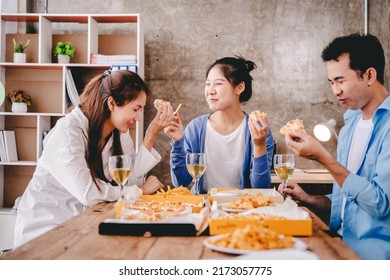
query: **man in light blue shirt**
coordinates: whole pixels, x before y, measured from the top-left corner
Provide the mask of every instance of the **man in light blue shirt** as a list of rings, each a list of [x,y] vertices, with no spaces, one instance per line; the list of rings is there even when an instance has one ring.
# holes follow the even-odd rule
[[[290,183],[287,188],[279,190],[296,199],[321,209],[331,209],[330,228],[340,233],[347,244],[359,255],[364,259],[390,259],[390,103],[390,99],[384,85],[384,71],[385,61],[383,49],[378,39],[372,35],[352,34],[348,36],[336,38],[323,50],[322,57],[327,67],[328,79],[332,86],[333,93],[341,104],[350,109],[344,114],[345,124],[340,133],[337,154],[337,162],[333,157],[320,143],[306,133],[292,133],[285,138],[287,146],[293,150],[297,155],[317,161],[325,167],[335,179],[332,195],[326,196],[315,196],[307,194],[295,183]]]

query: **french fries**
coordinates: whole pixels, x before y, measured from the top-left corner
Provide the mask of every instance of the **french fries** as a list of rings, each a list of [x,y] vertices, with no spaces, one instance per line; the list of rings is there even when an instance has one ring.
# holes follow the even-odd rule
[[[243,228],[239,228],[230,233],[226,234],[219,238],[210,240],[209,242],[216,246],[244,250],[262,250],[275,249],[290,248],[294,246],[294,239],[290,236],[283,236],[262,226],[247,225],[247,226]]]
[[[161,195],[165,196],[174,195],[193,195],[188,189],[181,186],[177,188],[171,188],[168,184],[167,191],[161,189],[155,193],[157,194],[155,195]]]
[[[181,107],[183,105],[181,104],[180,103],[174,113],[175,114],[177,114]]]

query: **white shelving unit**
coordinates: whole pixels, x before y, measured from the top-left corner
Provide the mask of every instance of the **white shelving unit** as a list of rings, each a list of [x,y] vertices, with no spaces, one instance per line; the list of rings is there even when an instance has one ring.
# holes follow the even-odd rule
[[[135,66],[139,75],[144,79],[144,40],[140,14],[7,14],[1,13],[0,32],[1,49],[0,58],[0,79],[4,86],[7,93],[16,89],[26,90],[32,96],[32,105],[27,113],[18,114],[10,112],[10,105],[4,104],[0,109],[0,130],[14,130],[16,135],[16,142],[19,161],[15,162],[0,162],[0,209],[3,211],[12,206],[17,196],[21,195],[31,178],[42,151],[42,138],[43,132],[50,130],[55,124],[57,120],[68,113],[70,102],[67,96],[65,80],[65,71],[70,68],[79,92],[92,77],[108,69],[111,65],[105,64],[91,64],[91,54],[97,53],[104,55],[135,55],[137,59]],[[51,52],[58,41],[71,41],[76,50],[75,57],[71,59],[69,64],[58,64]],[[13,63],[13,37],[19,42],[26,42],[28,38],[31,42],[25,51],[28,62],[20,64]],[[7,33],[7,24],[15,22],[21,25],[33,23],[38,27],[36,33]],[[143,118],[131,133],[137,148],[143,140]]]

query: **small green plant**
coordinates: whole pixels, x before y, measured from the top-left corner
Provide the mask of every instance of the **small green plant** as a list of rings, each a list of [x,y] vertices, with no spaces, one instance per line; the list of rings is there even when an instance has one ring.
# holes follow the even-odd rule
[[[71,57],[74,57],[75,49],[72,45],[72,43],[71,42],[67,42],[63,43],[64,42],[58,42],[53,52],[53,53],[55,56],[62,55],[67,55]]]
[[[7,99],[9,104],[12,105],[13,102],[22,103],[26,103],[27,106],[31,106],[32,105],[31,96],[24,90],[19,89],[17,90],[13,90],[13,91],[8,93],[7,95]]]
[[[24,53],[24,51],[29,44],[30,41],[29,38],[25,44],[17,43],[16,43],[15,39],[13,39],[14,51],[16,53]]]

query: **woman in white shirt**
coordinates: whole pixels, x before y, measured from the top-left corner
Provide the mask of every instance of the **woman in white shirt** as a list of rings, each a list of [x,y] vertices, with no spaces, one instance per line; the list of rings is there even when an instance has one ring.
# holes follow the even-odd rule
[[[146,131],[143,142],[136,156],[133,142],[128,132],[129,128],[135,126],[146,103],[148,91],[146,84],[137,74],[129,71],[114,71],[108,70],[90,81],[80,97],[80,105],[67,115],[60,119],[44,140],[44,149],[32,179],[25,191],[18,207],[18,213],[15,228],[14,248],[19,246],[75,216],[90,206],[103,201],[115,201],[119,198],[120,188],[114,185],[113,181],[108,171],[108,156],[119,154],[133,154],[135,158],[135,166],[129,181],[130,186],[125,186],[125,192],[131,190],[139,194],[143,193],[147,194],[152,193],[163,187],[156,177],[150,176],[144,183],[144,176],[161,160],[161,156],[153,149],[153,144],[159,132],[173,120],[173,112],[172,107],[168,102],[160,109]]]

